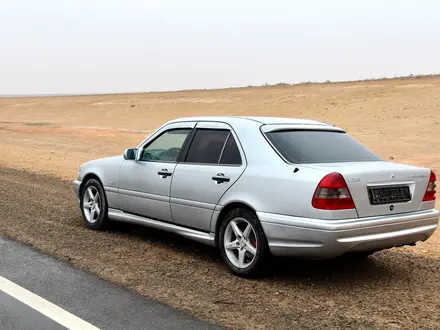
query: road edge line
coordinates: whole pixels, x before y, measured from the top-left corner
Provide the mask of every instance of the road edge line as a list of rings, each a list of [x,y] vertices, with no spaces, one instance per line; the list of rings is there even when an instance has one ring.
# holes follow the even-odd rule
[[[58,306],[41,297],[5,278],[0,275],[0,290],[12,297],[27,305],[42,314],[63,326],[69,329],[94,330],[98,330],[100,329],[70,313]]]

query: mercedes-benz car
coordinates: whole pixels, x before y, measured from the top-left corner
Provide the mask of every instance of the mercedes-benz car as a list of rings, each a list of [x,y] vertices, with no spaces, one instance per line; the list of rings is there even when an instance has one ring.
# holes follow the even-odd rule
[[[414,244],[428,239],[437,228],[440,213],[435,209],[436,177],[431,169],[385,161],[342,129],[331,124],[310,120],[263,117],[182,117],[181,118],[167,122],[134,148],[125,150],[123,155],[94,160],[81,165],[74,186],[85,225],[91,229],[102,229],[111,221],[129,222],[169,231],[218,248],[224,262],[233,274],[249,277],[260,274],[268,255],[320,259],[329,259],[348,253],[361,257],[388,248]]]

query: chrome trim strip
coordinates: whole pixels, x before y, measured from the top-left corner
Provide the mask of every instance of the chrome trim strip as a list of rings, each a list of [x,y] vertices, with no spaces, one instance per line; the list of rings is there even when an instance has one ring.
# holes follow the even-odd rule
[[[355,243],[366,242],[377,241],[405,236],[414,235],[414,234],[423,233],[436,229],[437,225],[433,224],[434,225],[428,225],[419,227],[411,228],[400,230],[388,232],[378,233],[367,235],[350,237],[338,238],[337,241],[344,243],[350,243],[357,242]]]
[[[384,188],[398,186],[410,186],[415,184],[417,182],[413,181],[399,181],[395,180],[397,181],[380,182],[376,183],[372,182],[371,183],[367,183],[367,188],[376,188],[374,187]]]
[[[114,187],[110,187],[106,186],[105,185],[104,190],[108,192],[116,193],[118,192],[118,188]]]
[[[135,191],[123,189],[120,189],[116,191],[120,194],[128,196],[132,196],[142,198],[153,200],[155,200],[165,202],[169,202],[169,196],[156,195],[152,194]]]
[[[269,247],[273,247],[278,248],[276,247],[283,248],[320,248],[324,246],[322,243],[318,242],[308,242],[296,241],[292,242],[286,241],[271,241],[269,242],[268,243]]]
[[[189,165],[206,166],[213,166],[235,167],[242,167],[243,165],[244,164],[236,165],[232,164],[228,164],[210,163],[203,163],[185,162],[180,162],[176,164],[178,165],[176,166],[183,165]]]
[[[214,204],[206,203],[202,202],[194,201],[183,199],[171,197],[170,202],[170,203],[178,205],[181,205],[185,206],[198,208],[210,210],[214,210],[214,209],[216,205]]]
[[[157,229],[166,231],[177,234],[210,246],[215,246],[215,235],[212,233],[201,232],[196,230],[187,228],[164,222],[130,214],[124,212],[119,210],[108,208],[108,218],[114,221],[126,222],[131,223],[138,224]]]

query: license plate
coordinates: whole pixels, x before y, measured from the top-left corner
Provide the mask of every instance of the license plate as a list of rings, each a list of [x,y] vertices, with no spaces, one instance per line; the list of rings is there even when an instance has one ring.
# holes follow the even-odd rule
[[[400,186],[398,187],[389,187],[373,188],[369,188],[368,192],[369,194],[370,204],[375,205],[395,203],[403,202],[407,202],[411,200],[411,195],[410,190],[408,186]]]

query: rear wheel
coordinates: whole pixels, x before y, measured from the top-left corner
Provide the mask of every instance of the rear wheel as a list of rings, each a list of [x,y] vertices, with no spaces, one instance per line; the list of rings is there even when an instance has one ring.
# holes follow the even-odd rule
[[[268,253],[267,242],[263,229],[256,215],[251,211],[244,208],[237,208],[229,212],[222,221],[219,232],[219,247],[222,258],[231,272],[237,275],[245,277],[254,277],[260,274],[265,260]]]
[[[80,205],[84,222],[84,223],[88,228],[97,230],[102,229],[105,227],[108,221],[107,218],[107,214],[108,210],[106,196],[101,184],[97,179],[89,179],[85,184],[82,190]]]

